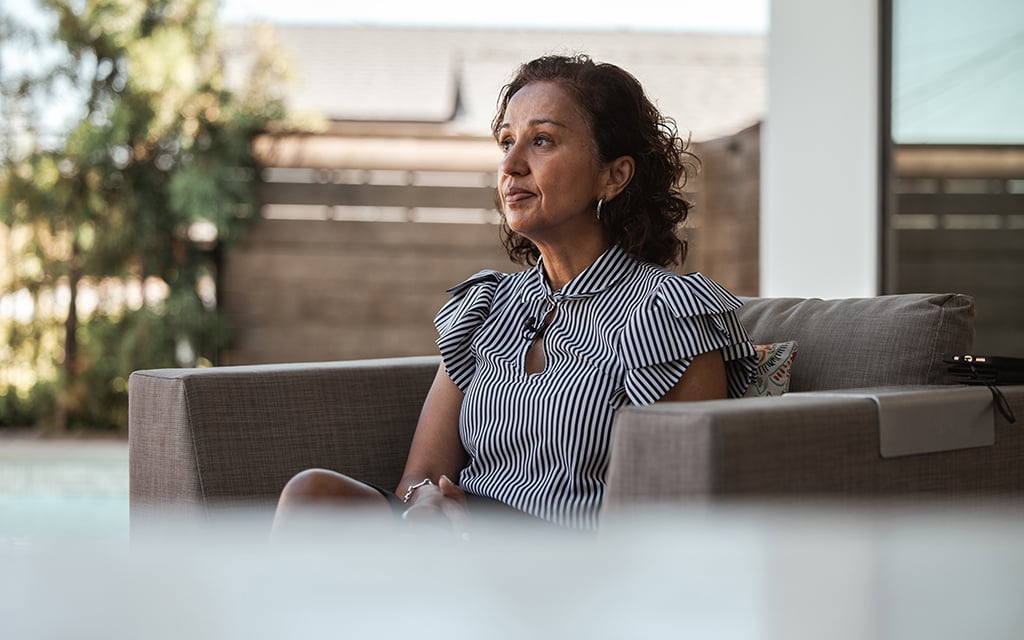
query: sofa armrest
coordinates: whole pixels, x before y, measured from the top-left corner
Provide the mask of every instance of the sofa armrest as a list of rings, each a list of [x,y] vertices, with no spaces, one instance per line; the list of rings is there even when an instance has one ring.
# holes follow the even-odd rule
[[[339,362],[139,371],[132,374],[129,385],[129,452],[131,513],[133,521],[143,512],[167,510],[170,505],[205,512],[214,504],[272,504],[287,480],[300,470],[313,467],[330,468],[390,488],[399,481],[419,412],[440,360],[437,356]]]
[[[619,411],[614,428],[604,516],[636,504],[733,498],[814,496],[835,498],[932,493],[938,495],[956,493],[1019,495],[1024,486],[1024,430],[995,411],[995,446],[882,459],[879,450],[879,422],[876,404],[863,395],[807,392],[776,398],[755,398],[687,403],[665,403]],[[1015,415],[1024,419],[1024,386],[1001,387]],[[926,390],[940,398],[949,388],[936,387]]]

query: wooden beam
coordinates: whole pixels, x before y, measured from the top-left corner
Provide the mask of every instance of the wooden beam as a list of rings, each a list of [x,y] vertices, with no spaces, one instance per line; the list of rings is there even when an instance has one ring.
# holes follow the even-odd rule
[[[497,144],[488,139],[475,138],[427,139],[375,137],[346,137],[318,134],[295,135],[263,135],[255,138],[253,145],[255,155],[264,166],[295,168],[318,168],[372,170],[496,172],[500,158]]]
[[[491,187],[446,187],[313,183],[265,183],[259,186],[259,199],[264,204],[379,207],[421,207],[442,208],[493,209],[495,189]]]
[[[897,177],[931,177],[992,178],[1011,178],[1024,179],[1024,146],[962,146],[902,145],[894,147],[894,169]]]

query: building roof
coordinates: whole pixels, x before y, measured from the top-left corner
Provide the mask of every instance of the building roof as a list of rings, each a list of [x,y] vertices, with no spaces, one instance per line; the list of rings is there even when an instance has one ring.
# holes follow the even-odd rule
[[[636,75],[662,112],[675,119],[681,132],[689,131],[696,142],[732,134],[762,119],[765,107],[765,36],[758,35],[667,33],[620,31],[584,31],[412,28],[272,25],[271,30],[291,61],[294,81],[287,98],[289,109],[317,112],[331,121],[364,121],[448,122],[454,134],[488,136],[498,92],[519,63],[548,53],[587,53],[596,60],[615,63]],[[245,57],[247,33],[253,26],[230,26],[226,34],[230,78],[232,58]]]

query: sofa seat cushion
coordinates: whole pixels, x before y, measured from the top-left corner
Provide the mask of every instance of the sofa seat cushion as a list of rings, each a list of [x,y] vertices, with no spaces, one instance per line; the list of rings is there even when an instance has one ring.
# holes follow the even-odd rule
[[[811,298],[747,298],[737,314],[754,343],[770,343],[794,340],[799,343],[800,352],[792,367],[790,391],[807,391],[905,384],[953,384],[942,357],[945,352],[971,352],[974,338],[974,300],[969,296],[958,294],[901,294],[875,297],[826,300]]]

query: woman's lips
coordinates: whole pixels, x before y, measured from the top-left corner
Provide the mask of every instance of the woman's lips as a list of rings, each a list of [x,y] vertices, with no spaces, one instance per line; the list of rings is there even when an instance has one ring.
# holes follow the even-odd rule
[[[504,196],[506,204],[514,204],[535,196],[531,192],[520,189],[511,189],[506,191]]]

